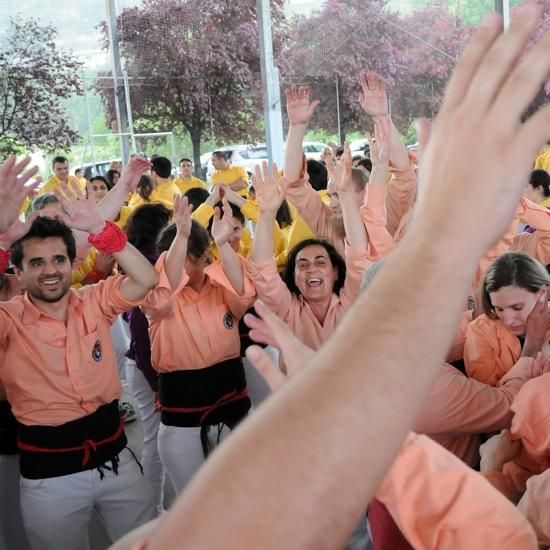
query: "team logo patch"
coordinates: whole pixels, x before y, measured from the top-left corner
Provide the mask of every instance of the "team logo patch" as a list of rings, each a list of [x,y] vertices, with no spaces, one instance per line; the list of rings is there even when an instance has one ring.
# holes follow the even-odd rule
[[[476,302],[474,297],[470,295],[469,297],[468,295],[467,305],[467,309],[470,310],[475,310],[476,308]]]
[[[95,362],[100,362],[102,359],[102,348],[100,340],[97,340],[94,345],[92,351],[92,358],[93,358]]]
[[[223,319],[223,323],[225,328],[231,330],[234,326],[234,319],[231,313],[230,312],[226,312]]]

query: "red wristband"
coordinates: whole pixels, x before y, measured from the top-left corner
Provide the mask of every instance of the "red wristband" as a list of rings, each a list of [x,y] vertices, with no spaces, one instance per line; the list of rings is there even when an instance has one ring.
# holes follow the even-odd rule
[[[88,242],[100,252],[104,254],[110,254],[122,251],[127,243],[127,236],[118,226],[111,222],[107,221],[106,220],[104,229],[99,234],[95,235],[90,234],[88,237]]]
[[[11,256],[11,250],[8,249],[8,250],[0,248],[0,275],[3,275],[7,270],[8,269]]]

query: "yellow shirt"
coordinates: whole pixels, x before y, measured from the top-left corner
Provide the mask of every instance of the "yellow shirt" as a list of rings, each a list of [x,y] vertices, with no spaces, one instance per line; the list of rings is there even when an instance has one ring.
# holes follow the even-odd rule
[[[228,168],[214,172],[211,179],[212,185],[225,184],[230,185],[242,179],[248,186],[237,192],[240,196],[245,197],[247,196],[249,179],[248,175],[244,167],[238,166],[229,166]]]
[[[193,176],[188,180],[184,180],[181,176],[174,180],[174,183],[178,188],[181,194],[183,194],[190,189],[194,188],[198,188],[207,189],[206,184],[200,179]]]
[[[39,190],[39,194],[51,193],[55,189],[59,187],[61,183],[61,181],[56,175],[51,175]],[[78,179],[73,176],[69,176],[68,179],[69,184],[74,181],[78,184],[81,189],[85,192],[86,188],[85,187],[85,183],[83,186]]]
[[[143,204],[158,203],[162,203],[170,209],[173,209],[174,196],[180,193],[177,185],[173,181],[169,180],[164,182],[156,187],[151,194],[148,201],[145,201],[138,193],[134,193],[128,205],[131,210]]]
[[[72,282],[71,286],[76,289],[81,288],[83,282],[91,272],[94,266],[97,253],[96,248],[91,248],[86,259],[78,264],[76,268],[73,269],[72,278]]]
[[[550,174],[550,147],[547,147],[537,158],[535,164],[535,169],[541,169],[546,171]]]

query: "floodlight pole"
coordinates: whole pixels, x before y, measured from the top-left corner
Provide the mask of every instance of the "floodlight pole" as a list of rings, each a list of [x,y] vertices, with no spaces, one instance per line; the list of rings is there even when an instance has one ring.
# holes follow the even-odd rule
[[[495,0],[495,11],[501,15],[503,19],[503,27],[505,31],[510,25],[510,9],[509,0]]]
[[[270,4],[268,0],[257,0],[257,15],[260,50],[260,59],[264,113],[266,145],[269,164],[276,162],[279,167],[283,167],[284,151],[284,144],[280,93],[279,72],[274,63],[271,24]]]
[[[112,66],[114,89],[114,98],[117,123],[117,128],[120,142],[121,158],[124,165],[129,161],[129,141],[127,135],[129,131],[128,118],[124,97],[124,86],[120,84],[123,79],[118,38],[118,34],[116,17],[115,0],[105,0],[108,20],[109,40],[112,57]]]

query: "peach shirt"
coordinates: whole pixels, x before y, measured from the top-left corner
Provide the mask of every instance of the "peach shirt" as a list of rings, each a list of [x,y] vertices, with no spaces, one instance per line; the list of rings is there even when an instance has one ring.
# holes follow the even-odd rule
[[[28,295],[18,296],[7,302],[0,302],[0,345],[5,352],[0,368],[0,374],[8,400],[18,421],[26,425],[56,426],[95,412],[101,405],[109,403],[120,396],[121,389],[116,360],[110,336],[110,326],[119,314],[136,306],[142,302],[131,302],[123,298],[120,292],[120,286],[123,276],[115,276],[78,290],[70,289],[67,324],[47,316],[33,304]]]

